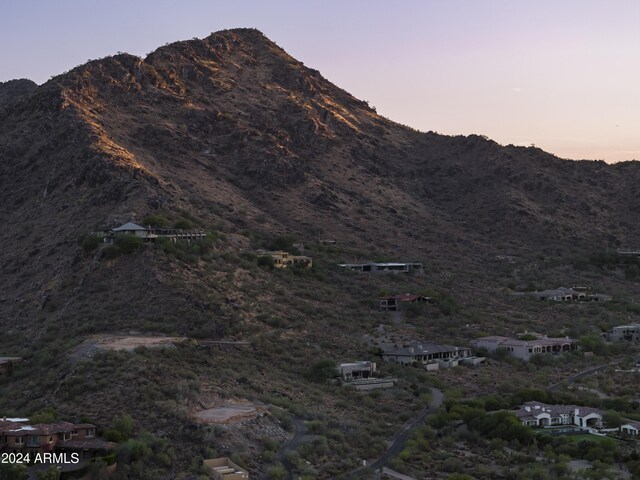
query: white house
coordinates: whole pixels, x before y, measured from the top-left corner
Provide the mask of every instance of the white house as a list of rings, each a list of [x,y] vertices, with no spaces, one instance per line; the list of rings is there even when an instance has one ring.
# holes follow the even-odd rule
[[[620,432],[631,436],[637,436],[640,432],[640,422],[634,421],[626,421],[626,423],[620,426]]]
[[[547,426],[570,425],[586,428],[601,428],[603,424],[602,411],[596,408],[572,405],[550,405],[534,401],[525,403],[516,413],[516,417],[525,425],[530,426]]]

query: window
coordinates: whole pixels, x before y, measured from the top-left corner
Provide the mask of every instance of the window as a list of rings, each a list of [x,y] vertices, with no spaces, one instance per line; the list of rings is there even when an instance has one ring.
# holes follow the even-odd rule
[[[23,444],[24,442],[23,437],[16,437],[15,442],[17,444]]]
[[[87,429],[86,437],[94,437],[95,435],[95,430],[93,429]]]

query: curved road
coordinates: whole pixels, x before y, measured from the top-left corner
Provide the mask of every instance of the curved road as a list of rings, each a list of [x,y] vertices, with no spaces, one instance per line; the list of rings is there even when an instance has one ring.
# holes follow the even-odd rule
[[[573,375],[560,382],[554,384],[548,387],[546,391],[552,392],[560,390],[563,386],[573,384],[577,380],[597,373],[602,370],[606,369],[615,364],[615,361],[614,363],[593,367]]]
[[[375,471],[385,466],[388,462],[402,451],[415,428],[422,424],[426,418],[434,414],[438,408],[442,403],[444,396],[443,392],[435,388],[432,388],[432,399],[429,406],[421,410],[416,416],[411,419],[404,425],[402,430],[396,434],[393,438],[390,446],[385,453],[373,462],[368,465],[336,477],[335,480],[350,480],[368,471],[369,472]]]

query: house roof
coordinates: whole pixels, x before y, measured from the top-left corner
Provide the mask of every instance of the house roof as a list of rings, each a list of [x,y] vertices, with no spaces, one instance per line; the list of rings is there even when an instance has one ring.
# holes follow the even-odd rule
[[[532,295],[540,297],[544,297],[563,296],[577,294],[584,294],[584,292],[578,292],[572,288],[558,287],[559,288],[532,292]]]
[[[386,297],[382,297],[381,300],[393,300],[391,299],[398,301],[410,301],[408,302],[414,301],[419,299],[428,300],[431,298],[429,297],[419,295],[409,294],[399,294],[401,295],[397,295]]]
[[[146,228],[137,224],[130,222],[128,222],[118,227],[112,229],[112,231],[142,231],[146,230]]]
[[[568,338],[544,338],[546,337],[530,340],[521,340],[507,337],[497,336],[489,336],[476,339],[476,343],[481,341],[490,342],[494,342],[499,346],[526,346],[531,345],[550,346],[570,344],[575,343],[576,340]]]
[[[461,351],[469,351],[469,348],[446,345],[441,345],[426,343],[414,343],[395,350],[387,350],[382,355],[402,356],[427,355],[431,354]]]
[[[49,424],[39,424],[29,425],[23,422],[24,419],[16,419],[20,421],[10,421],[9,419],[6,421],[0,420],[0,433],[7,435],[21,435],[25,434],[34,435],[52,435],[58,433],[69,433],[80,428],[95,428],[95,426],[90,424],[74,424],[70,422],[62,421]]]
[[[636,421],[628,420],[625,419],[625,421],[623,425],[621,426],[630,426],[638,430],[640,430],[640,422]]]
[[[57,443],[57,447],[62,448],[78,449],[95,450],[108,450],[116,448],[116,443],[106,441],[98,438],[88,438],[90,439],[74,440],[70,440]]]
[[[602,415],[604,412],[599,409],[591,407],[572,405],[551,405],[535,401],[534,401],[524,403],[515,413],[520,420],[525,420],[536,419],[540,414],[547,413],[552,417],[564,414],[573,416],[578,409],[578,415],[583,417],[592,414]]]

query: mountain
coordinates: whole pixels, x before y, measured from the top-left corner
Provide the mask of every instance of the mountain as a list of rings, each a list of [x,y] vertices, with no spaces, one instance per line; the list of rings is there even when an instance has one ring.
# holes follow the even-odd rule
[[[107,423],[118,413],[131,408],[139,427],[182,439],[201,455],[199,436],[181,426],[187,411],[210,397],[240,394],[274,402],[275,386],[294,404],[302,394],[291,379],[307,370],[299,361],[327,351],[336,356],[365,355],[368,348],[360,339],[378,320],[361,318],[358,308],[385,286],[383,280],[343,280],[333,266],[340,260],[415,259],[433,267],[429,286],[451,288],[453,274],[461,290],[459,302],[471,301],[483,287],[478,282],[498,253],[524,258],[584,256],[618,247],[635,246],[640,216],[640,168],[636,162],[568,161],[531,147],[503,146],[478,135],[452,137],[416,131],[378,115],[375,110],[300,63],[255,29],[235,29],[161,47],[143,59],[125,53],[89,62],[38,86],[25,79],[0,84],[0,214],[3,221],[3,247],[0,251],[0,319],[5,335],[0,344],[5,354],[20,353],[30,360],[21,375],[3,388],[33,392],[27,398],[3,400],[3,407],[27,413],[52,405],[62,416],[84,414]],[[208,230],[213,243],[205,254],[145,248],[134,254],[108,258],[102,248],[87,253],[78,240],[93,231],[132,221],[141,222],[150,215]],[[249,340],[259,351],[251,361],[243,351],[215,352],[209,357],[192,345],[173,353],[144,352],[130,372],[121,371],[124,354],[97,356],[93,361],[77,364],[69,354],[90,336],[132,331],[210,339]],[[319,275],[297,279],[258,269],[249,251],[286,236],[311,245],[321,238],[337,238],[339,249],[317,250]],[[336,335],[343,318],[351,319],[354,334]],[[259,469],[267,464],[249,456],[245,462]],[[398,289],[421,283],[395,279]],[[241,374],[233,367],[235,361],[249,369]],[[273,373],[264,367],[264,362],[276,362]],[[178,462],[185,471],[190,461],[181,458]]]

